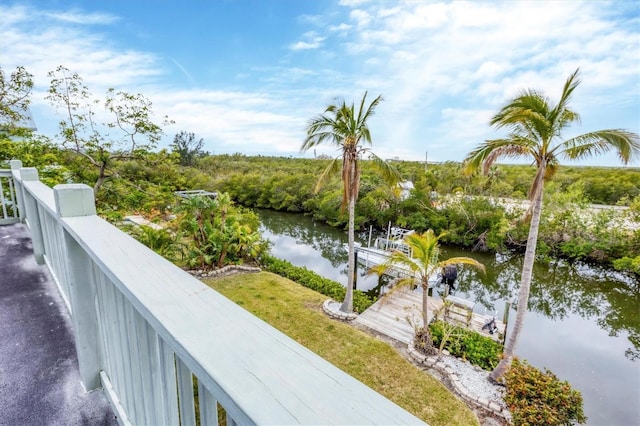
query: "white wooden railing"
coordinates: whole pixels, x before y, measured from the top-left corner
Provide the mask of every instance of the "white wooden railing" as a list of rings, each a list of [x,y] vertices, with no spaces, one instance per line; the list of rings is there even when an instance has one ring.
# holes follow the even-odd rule
[[[20,222],[18,207],[18,202],[16,198],[16,194],[13,176],[11,170],[0,170],[0,225],[5,225]]]
[[[36,260],[48,266],[71,312],[82,382],[87,391],[103,387],[121,424],[162,425],[194,425],[196,420],[193,378],[198,380],[199,421],[202,425],[218,424],[218,407],[224,407],[228,424],[420,424],[420,420],[235,304],[97,216],[92,188],[81,184],[59,185],[51,189],[39,181],[36,168],[22,168],[20,161],[12,160],[11,167],[20,215],[30,229]]]

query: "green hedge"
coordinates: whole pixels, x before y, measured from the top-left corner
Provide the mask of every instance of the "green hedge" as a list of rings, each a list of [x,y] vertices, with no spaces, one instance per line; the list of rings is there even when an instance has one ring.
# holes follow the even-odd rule
[[[340,301],[344,300],[346,290],[344,286],[337,282],[323,277],[305,267],[296,267],[289,262],[268,255],[261,258],[261,264],[262,268],[268,271],[282,276],[298,283],[308,288],[330,297],[335,300]],[[354,290],[353,295],[353,307],[355,312],[361,313],[375,302],[376,298],[371,298],[360,290]]]
[[[480,335],[479,333],[460,327],[455,327],[456,329],[449,341],[445,343],[444,348],[448,350],[452,355],[466,360],[486,370],[491,370],[498,364],[500,356],[502,352],[502,345],[488,337]],[[429,326],[431,335],[435,346],[439,347],[444,334],[443,325],[442,321],[434,321]]]

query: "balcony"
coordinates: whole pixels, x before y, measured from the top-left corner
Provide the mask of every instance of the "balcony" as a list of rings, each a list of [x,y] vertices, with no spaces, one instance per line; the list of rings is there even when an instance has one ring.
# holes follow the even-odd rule
[[[0,403],[17,416],[46,405],[48,412],[33,416],[32,424],[57,423],[172,425],[217,424],[220,417],[230,424],[423,424],[420,420],[195,279],[97,216],[91,187],[75,184],[49,187],[39,181],[36,168],[23,168],[18,160],[11,161],[11,170],[0,171],[1,223],[11,225],[0,229],[0,287],[3,348],[0,352],[0,368],[24,362],[14,384],[14,372],[0,371]],[[60,354],[77,352],[77,367],[71,355],[65,363],[67,381],[40,380],[59,367]],[[48,274],[54,291],[33,287]],[[29,351],[39,354],[41,366],[34,365]],[[25,253],[26,237],[31,237],[33,252]],[[40,395],[53,395],[50,402],[39,404]],[[11,419],[0,416],[0,423],[14,423]],[[7,393],[5,382],[17,389]],[[15,343],[26,347],[14,350]],[[194,377],[198,382],[194,393]]]

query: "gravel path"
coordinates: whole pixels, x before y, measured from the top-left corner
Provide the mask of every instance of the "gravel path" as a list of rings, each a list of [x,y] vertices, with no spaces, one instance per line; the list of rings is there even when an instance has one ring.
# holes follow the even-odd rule
[[[505,387],[493,384],[488,380],[489,372],[460,359],[449,355],[442,357],[441,362],[451,368],[457,376],[462,386],[467,389],[468,393],[495,403],[501,407],[506,409],[506,405],[503,398]]]

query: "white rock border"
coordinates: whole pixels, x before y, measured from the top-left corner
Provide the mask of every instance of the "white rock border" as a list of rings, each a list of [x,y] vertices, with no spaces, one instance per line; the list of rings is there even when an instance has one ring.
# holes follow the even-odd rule
[[[357,318],[358,314],[356,313],[347,313],[340,311],[341,303],[335,301],[331,299],[326,299],[322,306],[324,312],[331,318],[343,321],[351,321]]]
[[[409,355],[415,362],[428,368],[433,369],[448,377],[456,393],[462,398],[467,401],[477,405],[485,409],[502,418],[510,424],[512,423],[511,413],[507,409],[500,406],[493,401],[489,401],[485,398],[474,395],[463,386],[458,376],[453,369],[441,362],[438,362],[437,357],[433,356],[427,356],[416,350],[413,341],[408,346],[407,350]]]
[[[199,278],[216,277],[233,273],[238,272],[261,272],[261,268],[257,267],[240,265],[228,265],[222,268],[209,271],[199,270],[188,270],[187,272],[196,277]]]

